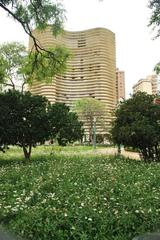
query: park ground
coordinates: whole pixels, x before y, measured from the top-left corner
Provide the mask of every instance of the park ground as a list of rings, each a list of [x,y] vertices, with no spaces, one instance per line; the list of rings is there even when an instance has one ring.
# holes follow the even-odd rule
[[[99,155],[109,155],[113,156],[118,154],[118,150],[117,147],[97,147],[95,148],[90,148],[90,150],[88,150],[88,154]],[[138,152],[134,152],[125,150],[122,146],[121,151],[121,155],[127,158],[135,159],[136,160],[140,160],[140,157]],[[86,154],[86,150],[83,150],[82,148],[81,154]]]
[[[6,154],[0,153],[0,223],[4,228],[27,240],[115,240],[130,240],[137,235],[149,232],[159,231],[160,223],[160,206],[159,208],[160,190],[159,186],[160,178],[160,168],[158,163],[146,163],[127,157],[114,155],[118,149],[97,147],[97,148],[82,146],[55,147],[47,146],[41,146],[33,150],[32,158],[29,162],[24,161],[21,149],[12,147]],[[133,154],[122,150],[122,154]]]

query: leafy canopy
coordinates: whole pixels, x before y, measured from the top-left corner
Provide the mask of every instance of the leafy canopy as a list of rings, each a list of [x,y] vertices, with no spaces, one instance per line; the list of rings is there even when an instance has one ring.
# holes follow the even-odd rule
[[[37,82],[42,82],[40,81],[47,82],[51,82],[53,81],[53,77],[57,74],[63,74],[66,69],[67,68],[66,63],[70,56],[69,52],[66,48],[58,46],[54,47],[56,48],[51,48],[38,54],[36,53],[38,52],[33,52],[27,56],[24,64],[22,68],[21,69],[21,73],[25,75],[26,77],[26,82],[31,85],[34,81]]]
[[[156,36],[155,36],[156,38],[160,37],[160,1],[158,0],[150,0],[149,3],[149,8],[152,10],[150,19],[149,26],[152,26],[153,28],[156,32]],[[155,69],[154,69],[158,75],[160,72],[160,61],[155,67]]]
[[[39,145],[44,143],[46,140],[56,138],[60,145],[66,145],[66,143],[75,141],[81,139],[83,135],[82,122],[78,121],[78,117],[76,113],[70,112],[68,107],[61,103],[57,103],[51,105],[46,98],[38,95],[33,95],[29,92],[24,93],[14,90],[10,90],[7,92],[0,93],[0,150],[5,151],[6,146],[10,145],[14,145],[18,146],[22,148],[26,159],[30,159],[32,147],[36,147],[37,143]]]
[[[12,42],[10,43],[5,43],[0,46],[0,83],[6,86],[11,86],[14,90],[16,85],[19,81],[22,87],[22,91],[25,84],[27,83],[31,85],[35,81],[39,81],[52,82],[54,75],[65,72],[66,66],[66,62],[69,56],[68,51],[65,49],[60,47],[56,47],[47,52],[42,52],[36,56],[37,52],[33,52],[28,54],[25,48],[21,43],[17,42]],[[53,55],[54,53],[54,59]],[[36,57],[36,62],[35,60]]]
[[[32,30],[36,28],[36,29],[43,30],[49,25],[51,25],[53,34],[56,36],[59,32],[61,32],[64,20],[65,19],[64,10],[61,4],[48,0],[30,0],[26,1],[16,0],[0,0],[0,6],[3,10],[7,12],[10,17],[19,22],[22,26],[25,32],[33,39],[36,51],[40,47],[37,41],[32,33]]]
[[[160,37],[160,1],[158,0],[150,0],[149,5],[149,6],[152,11],[149,24],[151,27],[152,25],[154,30],[155,28],[156,33],[157,31],[156,37]]]
[[[73,109],[74,109],[74,111],[78,113],[79,117],[82,121],[86,121],[88,125],[89,131],[89,141],[92,141],[92,137],[93,133],[92,133],[94,121],[94,118],[96,118],[96,122],[97,122],[101,123],[101,119],[103,115],[104,117],[104,112],[105,108],[104,103],[101,102],[101,101],[94,98],[83,98],[76,101],[75,101]]]
[[[78,112],[76,113],[82,114],[84,118],[88,121],[92,120],[92,122],[94,117],[99,118],[103,114],[104,110],[104,104],[99,100],[92,98],[83,98],[81,99],[80,99],[76,101],[75,102],[74,109]]]
[[[160,105],[154,103],[155,95],[149,95],[143,92],[139,92],[133,95],[129,100],[124,101],[116,111],[115,114],[115,119],[113,123],[113,127],[111,131],[112,139],[115,144],[123,144],[124,146],[131,147],[139,149],[139,150],[142,155],[144,160],[149,161],[153,160],[158,161],[160,160],[160,134],[159,136],[160,128]]]
[[[35,80],[47,80],[45,81],[51,80],[51,77],[58,73],[62,73],[63,70],[65,70],[65,64],[69,56],[68,51],[62,47],[50,48],[51,49],[43,48],[38,40],[34,35],[33,30],[36,29],[40,31],[45,30],[47,26],[50,26],[52,32],[54,36],[57,36],[62,30],[64,19],[65,19],[64,10],[60,3],[55,3],[49,0],[30,0],[26,1],[14,0],[0,0],[0,8],[7,12],[9,16],[10,16],[21,24],[25,32],[29,35],[33,42],[33,47],[30,52],[26,61],[27,65],[23,67],[23,72],[27,73],[27,81],[29,82],[33,81],[33,76]],[[5,74],[0,70],[0,76]],[[2,61],[0,58],[0,62]]]
[[[20,76],[20,71],[24,63],[24,59],[25,59],[27,53],[24,46],[20,43],[16,42],[12,42],[10,43],[6,43],[1,45],[0,48],[0,74],[0,83],[2,84],[11,86],[14,90],[15,88],[15,86],[22,76]]]
[[[56,103],[49,106],[49,120],[50,124],[51,132],[52,139],[57,139],[58,143],[61,145],[67,145],[65,144],[69,142],[69,143],[77,140],[81,140],[83,135],[83,130],[82,128],[83,124],[78,119],[78,117],[76,113],[70,111],[69,107],[62,103]]]
[[[0,113],[1,111],[0,120],[0,146],[2,151],[6,145],[15,145],[20,146],[23,150],[25,158],[28,159],[30,158],[31,152],[32,147],[34,147],[38,144],[44,143],[44,142],[49,136],[49,128],[47,110],[49,104],[46,98],[39,96],[32,95],[29,92],[21,93],[18,91],[12,90],[0,94]]]

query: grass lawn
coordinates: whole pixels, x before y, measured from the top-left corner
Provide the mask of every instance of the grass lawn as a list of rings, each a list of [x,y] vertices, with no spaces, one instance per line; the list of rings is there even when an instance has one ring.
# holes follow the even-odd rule
[[[86,154],[80,155],[80,151],[90,150],[90,147],[58,148],[51,153],[50,147],[39,147],[33,151],[32,160],[28,163],[24,163],[21,150],[13,148],[4,154],[0,152],[0,221],[1,225],[27,240],[126,240],[130,240],[135,236],[141,233],[156,231],[160,230],[160,165],[156,163],[147,164],[142,162],[129,159],[125,159],[121,157],[101,156]],[[65,154],[63,152],[76,154]]]

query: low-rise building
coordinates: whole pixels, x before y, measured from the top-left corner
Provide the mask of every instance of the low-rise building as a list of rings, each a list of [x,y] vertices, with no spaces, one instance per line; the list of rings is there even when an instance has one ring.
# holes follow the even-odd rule
[[[150,76],[145,77],[147,78],[141,79],[133,86],[133,94],[139,91],[148,93],[149,94],[157,94],[158,92],[158,79],[157,75],[148,75]]]

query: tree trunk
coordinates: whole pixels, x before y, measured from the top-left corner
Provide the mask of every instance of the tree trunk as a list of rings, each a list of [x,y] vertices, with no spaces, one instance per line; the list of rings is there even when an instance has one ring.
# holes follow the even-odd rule
[[[121,155],[121,146],[122,145],[118,144],[118,155]]]
[[[93,117],[90,117],[89,122],[89,142],[92,143],[93,141]]]
[[[24,91],[24,87],[26,83],[25,80],[22,85],[21,92],[22,94]],[[23,76],[23,78],[24,78],[24,77]]]
[[[149,147],[148,149],[149,155],[149,160],[155,161],[154,160],[154,151],[153,147]]]
[[[147,157],[148,159],[147,154],[147,149],[145,147],[140,149],[142,154],[143,160],[147,162]]]
[[[89,127],[89,142],[92,143],[92,127]]]
[[[155,145],[155,160],[158,162],[160,162],[160,148],[159,150],[158,145],[159,144]]]
[[[24,156],[26,160],[30,160],[31,151],[32,145],[29,145],[29,147],[23,146],[23,148]]]
[[[150,162],[155,160],[154,157],[154,149],[151,147],[146,147],[142,149],[141,150],[143,157],[144,161],[146,162]]]

